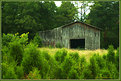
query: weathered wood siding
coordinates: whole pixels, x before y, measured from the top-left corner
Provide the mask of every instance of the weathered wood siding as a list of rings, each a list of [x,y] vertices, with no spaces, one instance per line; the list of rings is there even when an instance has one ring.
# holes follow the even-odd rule
[[[70,25],[66,27],[62,27],[56,28],[52,30],[46,31],[40,31],[39,34],[41,38],[42,38],[44,43],[46,42],[47,44],[47,42],[52,43],[56,43],[54,44],[59,43],[61,44],[65,46],[63,47],[70,48],[70,39],[85,39],[85,49],[99,49],[100,47],[100,30],[95,29],[91,27],[87,26],[83,24],[77,23]]]

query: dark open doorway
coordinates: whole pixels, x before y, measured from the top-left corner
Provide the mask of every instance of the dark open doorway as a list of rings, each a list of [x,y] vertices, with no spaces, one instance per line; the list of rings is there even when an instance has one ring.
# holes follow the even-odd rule
[[[78,48],[85,49],[85,39],[70,39],[70,48]]]

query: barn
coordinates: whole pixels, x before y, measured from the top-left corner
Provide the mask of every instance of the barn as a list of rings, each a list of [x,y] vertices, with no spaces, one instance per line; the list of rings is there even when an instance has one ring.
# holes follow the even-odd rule
[[[57,28],[51,29],[53,30],[39,31],[39,34],[43,41],[43,44],[48,45],[56,46],[54,45],[59,44],[63,46],[63,47],[70,48],[74,48],[89,49],[99,49],[100,47],[100,29],[94,26],[84,23],[77,21],[75,22],[74,22],[61,26]]]

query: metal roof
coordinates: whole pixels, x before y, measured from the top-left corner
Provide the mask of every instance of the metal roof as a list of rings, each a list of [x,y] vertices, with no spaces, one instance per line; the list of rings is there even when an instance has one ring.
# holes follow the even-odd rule
[[[40,31],[40,32],[44,32],[51,31],[58,28],[64,28],[74,24],[77,23],[83,24],[87,26],[98,30],[103,30],[100,28],[96,27],[92,25],[87,24],[79,21],[76,21],[65,25],[63,25],[59,27],[49,30]]]
[[[98,30],[102,30],[102,29],[88,24],[78,21],[77,21],[75,22],[74,22],[61,26],[63,28],[71,25],[77,23],[83,24],[90,27]]]

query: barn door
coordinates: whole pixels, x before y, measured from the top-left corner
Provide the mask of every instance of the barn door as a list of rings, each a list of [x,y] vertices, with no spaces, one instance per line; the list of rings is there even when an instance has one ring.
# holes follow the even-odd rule
[[[70,48],[76,48],[85,49],[85,39],[70,39]]]

